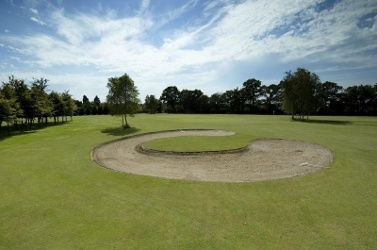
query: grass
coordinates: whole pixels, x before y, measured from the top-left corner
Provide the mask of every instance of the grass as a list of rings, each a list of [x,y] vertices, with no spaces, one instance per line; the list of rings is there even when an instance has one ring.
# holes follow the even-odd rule
[[[377,244],[377,184],[376,179],[377,117],[312,117],[313,122],[292,122],[288,116],[208,115],[145,115],[130,118],[131,130],[120,129],[120,120],[109,116],[75,117],[73,122],[0,139],[0,249],[211,249],[374,249]],[[275,138],[301,140],[316,143],[327,147],[334,153],[334,161],[330,168],[304,177],[264,182],[246,183],[213,183],[171,180],[118,173],[99,167],[90,160],[90,152],[97,144],[134,134],[170,129],[179,129],[206,128],[236,131],[236,136],[212,139],[206,147],[212,147],[211,143],[242,145],[253,139],[262,138]],[[188,139],[202,145],[203,140]]]
[[[248,142],[243,138],[239,136],[231,136],[226,138],[209,136],[185,136],[181,137],[177,137],[160,139],[152,140],[143,144],[144,147],[148,149],[177,152],[191,152],[214,151],[227,150],[234,149],[238,149],[246,146]]]

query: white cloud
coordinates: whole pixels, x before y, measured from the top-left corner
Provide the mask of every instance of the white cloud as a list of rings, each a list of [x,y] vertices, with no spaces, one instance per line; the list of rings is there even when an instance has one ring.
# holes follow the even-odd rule
[[[46,23],[34,17],[31,17],[30,20],[37,23],[37,24],[42,25],[46,25]]]
[[[99,40],[104,38],[121,39],[131,39],[138,35],[145,29],[151,25],[150,21],[144,18],[135,17],[119,19],[115,18],[110,13],[106,16],[98,16],[87,14],[68,15],[62,10],[57,10],[52,15],[52,22],[53,22],[58,34],[66,38],[67,41],[73,45],[79,45],[84,42],[89,42],[92,40]]]
[[[150,0],[142,0],[141,3],[140,8],[138,12],[139,15],[145,15],[147,12],[148,8],[150,4]]]
[[[32,12],[32,13],[37,15],[38,14],[38,10],[33,8],[28,9]]]

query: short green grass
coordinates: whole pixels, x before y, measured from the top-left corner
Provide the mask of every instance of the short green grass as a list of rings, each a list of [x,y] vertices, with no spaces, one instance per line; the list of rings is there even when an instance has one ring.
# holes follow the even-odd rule
[[[311,123],[293,122],[286,116],[212,115],[172,115],[162,114],[152,115],[142,114],[130,120],[131,130],[120,129],[120,119],[108,116],[75,117],[73,122],[0,139],[0,249],[374,249],[377,244],[377,164],[377,117],[313,117]],[[330,168],[304,177],[253,183],[216,183],[172,180],[118,173],[100,167],[90,160],[90,151],[101,143],[134,134],[171,129],[187,129],[191,128],[222,129],[236,131],[236,135],[231,138],[215,138],[211,143],[242,145],[256,138],[275,138],[301,140],[316,143],[327,147],[334,153],[334,161]]]
[[[148,149],[164,151],[181,152],[191,152],[212,151],[216,151],[238,149],[242,148],[246,146],[248,142],[243,139],[246,139],[239,136],[230,136],[226,138],[221,137],[205,136],[183,136],[181,137],[177,137],[158,139],[152,140],[143,144],[144,147]]]

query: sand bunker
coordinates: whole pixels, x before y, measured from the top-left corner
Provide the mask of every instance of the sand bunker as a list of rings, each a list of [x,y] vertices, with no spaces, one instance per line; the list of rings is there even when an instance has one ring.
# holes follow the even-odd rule
[[[91,154],[92,159],[101,166],[114,170],[133,174],[175,179],[180,179],[202,181],[231,182],[242,182],[268,180],[300,176],[316,172],[328,166],[332,160],[332,153],[327,149],[318,145],[299,141],[270,139],[253,141],[243,149],[216,153],[176,154],[143,150],[142,144],[151,140],[163,138],[183,136],[231,136],[234,132],[219,130],[180,130],[178,131],[166,131],[133,136],[103,144],[94,149]]]

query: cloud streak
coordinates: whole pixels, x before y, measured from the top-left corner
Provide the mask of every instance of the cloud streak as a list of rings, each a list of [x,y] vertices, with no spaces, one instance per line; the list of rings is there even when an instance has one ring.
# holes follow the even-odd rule
[[[46,23],[34,17],[31,17],[30,20],[40,25],[46,25]]]

